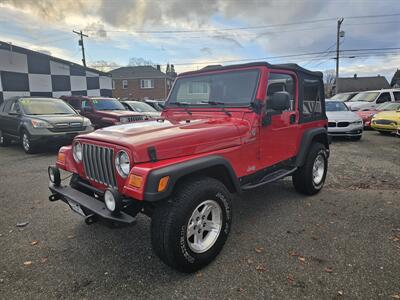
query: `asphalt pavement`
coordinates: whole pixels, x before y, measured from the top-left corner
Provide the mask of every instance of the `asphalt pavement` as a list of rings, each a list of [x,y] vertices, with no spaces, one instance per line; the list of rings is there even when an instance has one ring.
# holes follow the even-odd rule
[[[231,234],[222,252],[212,264],[195,274],[181,274],[164,265],[152,252],[149,233],[150,219],[140,215],[136,224],[128,228],[111,229],[100,224],[88,225],[62,202],[48,202],[47,166],[55,161],[56,151],[27,156],[17,144],[0,150],[0,299],[73,299],[82,298],[105,299],[115,298],[158,299],[236,299],[400,299],[400,138],[365,131],[362,141],[334,140],[329,163],[329,172],[325,188],[317,196],[307,197],[297,194],[289,178],[234,197],[234,218]]]

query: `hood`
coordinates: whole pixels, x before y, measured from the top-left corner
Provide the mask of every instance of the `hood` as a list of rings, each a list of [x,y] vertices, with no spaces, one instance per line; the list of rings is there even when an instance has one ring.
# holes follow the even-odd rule
[[[400,121],[400,111],[385,111],[377,113],[374,117],[374,119],[386,119]]]
[[[161,116],[161,112],[157,112],[159,111],[155,112],[143,112],[142,114],[146,115],[153,118],[156,118]]]
[[[356,113],[349,111],[338,111],[336,112],[326,112],[327,118],[328,116],[328,121],[335,121],[333,122],[340,121],[353,121],[360,120],[360,118]]]
[[[124,110],[97,110],[96,113],[97,114],[104,117],[118,118],[123,116],[130,117],[128,116],[133,116],[144,115],[144,113],[140,113]]]
[[[81,126],[85,118],[83,116],[75,114],[69,114],[67,115],[45,115],[29,116],[29,118],[43,120],[53,125],[61,124],[80,123]]]
[[[232,118],[201,119],[186,121],[171,121],[164,119],[132,123],[108,127],[101,129],[89,134],[83,136],[81,138],[102,141],[108,143],[118,144],[130,149],[133,156],[134,163],[150,161],[148,153],[148,147],[154,147],[156,151],[157,159],[160,160],[208,152],[240,145],[242,136],[249,131],[250,126],[248,122],[241,119]]]

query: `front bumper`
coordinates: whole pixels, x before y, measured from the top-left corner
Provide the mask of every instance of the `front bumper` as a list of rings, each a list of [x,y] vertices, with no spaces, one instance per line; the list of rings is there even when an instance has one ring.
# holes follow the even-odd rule
[[[397,130],[398,125],[394,122],[391,124],[385,125],[381,124],[377,124],[373,122],[372,121],[371,126],[372,128],[379,131],[396,132]]]
[[[69,186],[56,186],[52,183],[48,186],[52,194],[49,198],[50,201],[54,201],[61,200],[67,204],[72,208],[72,205],[79,205],[82,209],[82,207],[87,211],[102,220],[123,225],[127,225],[131,224],[135,222],[135,218],[132,216],[124,212],[120,212],[118,215],[114,215],[106,208],[105,203],[94,197],[89,196]],[[76,211],[75,209],[72,210]]]
[[[72,142],[72,141],[77,135],[89,133],[93,131],[93,127],[92,126],[88,126],[83,130],[67,132],[54,132],[47,129],[35,129],[31,128],[28,130],[32,141],[33,142],[38,144],[43,143],[52,143],[61,144],[66,143],[68,144]]]
[[[337,137],[341,136],[346,137],[352,137],[361,136],[363,131],[363,125],[359,125],[355,126],[356,125],[349,125],[351,126],[343,127],[328,127],[328,135],[331,136]]]

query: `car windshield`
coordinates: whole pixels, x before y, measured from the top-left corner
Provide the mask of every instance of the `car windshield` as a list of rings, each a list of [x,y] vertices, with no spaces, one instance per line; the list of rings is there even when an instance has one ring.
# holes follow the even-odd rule
[[[380,111],[395,111],[400,109],[400,102],[390,103],[389,101],[378,106],[376,109]]]
[[[351,98],[352,94],[342,93],[340,94],[336,94],[335,96],[331,97],[332,100],[345,101],[349,100]]]
[[[329,112],[346,111],[348,111],[348,109],[346,105],[342,102],[338,101],[326,101],[326,111]]]
[[[68,104],[61,100],[57,99],[34,98],[36,99],[20,99],[19,103],[20,103],[25,114],[30,115],[44,115],[65,114],[77,114]]]
[[[158,111],[151,106],[143,102],[131,102],[129,101],[127,102],[135,111],[140,112],[156,112]]]
[[[363,92],[356,95],[348,101],[351,102],[361,101],[366,102],[371,102],[375,100],[378,97],[379,93],[380,92]]]
[[[259,74],[259,70],[251,69],[253,70],[232,71],[221,73],[210,74],[191,76],[178,79],[176,82],[168,100],[167,105],[213,105],[217,104],[222,105],[247,106],[252,102],[258,81]]]
[[[110,98],[95,98],[97,99],[92,99],[92,101],[93,105],[96,110],[126,110],[125,108],[118,100]]]

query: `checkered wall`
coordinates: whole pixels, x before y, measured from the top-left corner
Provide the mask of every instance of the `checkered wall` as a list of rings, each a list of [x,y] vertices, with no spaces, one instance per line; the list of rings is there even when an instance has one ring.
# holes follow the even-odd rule
[[[33,96],[60,97],[64,95],[106,96],[111,97],[112,93],[112,82],[110,77],[103,73],[88,69],[76,64],[56,59],[50,56],[28,50],[24,51],[24,48],[16,47],[12,50],[3,48],[4,44],[0,43],[0,103],[5,99],[15,96]]]

